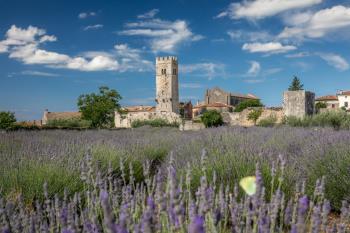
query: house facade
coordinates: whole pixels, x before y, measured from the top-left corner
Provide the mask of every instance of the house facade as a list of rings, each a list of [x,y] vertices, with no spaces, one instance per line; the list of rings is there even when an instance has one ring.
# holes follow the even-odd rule
[[[348,111],[350,110],[350,91],[339,91],[337,94],[338,99],[339,103],[339,108],[343,108]]]
[[[326,105],[326,109],[332,110],[333,109],[339,109],[339,101],[337,96],[333,95],[325,95],[327,96],[322,96],[315,99],[315,103],[325,103]]]

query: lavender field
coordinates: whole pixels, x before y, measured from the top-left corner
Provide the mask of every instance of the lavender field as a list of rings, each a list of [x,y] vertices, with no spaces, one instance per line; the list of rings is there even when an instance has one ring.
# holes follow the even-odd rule
[[[217,128],[194,132],[181,132],[172,128],[150,128],[146,127],[133,130],[43,131],[4,132],[0,134],[0,225],[2,232],[190,232],[346,232],[349,218],[350,180],[350,132],[328,129],[279,127],[275,128]],[[237,183],[245,176],[256,176],[257,190],[253,196],[246,195]],[[337,217],[334,221],[329,218],[330,214]]]

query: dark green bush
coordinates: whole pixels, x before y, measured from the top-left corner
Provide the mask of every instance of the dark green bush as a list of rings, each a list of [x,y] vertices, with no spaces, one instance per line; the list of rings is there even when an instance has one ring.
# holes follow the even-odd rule
[[[10,128],[15,124],[16,120],[15,115],[14,117],[14,113],[10,112],[7,112],[4,111],[0,112],[0,129],[6,129]]]
[[[249,107],[263,107],[263,104],[259,101],[261,100],[256,100],[252,99],[250,100],[246,100],[241,102],[235,107],[234,112],[241,112],[245,109]]]
[[[147,120],[137,120],[132,122],[131,124],[132,128],[136,128],[144,126],[159,127],[179,127],[179,123],[176,122],[172,123],[171,123],[168,121],[167,120],[158,118],[159,119]]]
[[[221,115],[218,111],[214,110],[210,110],[205,112],[204,112],[201,117],[201,121],[202,121],[206,128],[211,127],[217,127],[223,125],[223,119]]]
[[[91,124],[91,121],[85,120],[83,120],[79,118],[72,118],[70,119],[65,119],[49,120],[47,124],[46,123],[46,127],[59,128],[90,128]]]

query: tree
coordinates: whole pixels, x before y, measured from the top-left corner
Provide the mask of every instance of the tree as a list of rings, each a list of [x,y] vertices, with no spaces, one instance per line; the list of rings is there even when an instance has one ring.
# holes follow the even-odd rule
[[[315,105],[316,111],[319,112],[319,110],[323,108],[327,108],[327,104],[324,102],[317,102]]]
[[[14,113],[10,112],[7,112],[3,111],[1,112],[0,113],[0,129],[7,129],[14,125],[14,124],[16,121],[16,119]]]
[[[100,128],[103,127],[112,127],[114,120],[114,111],[119,110],[120,106],[119,102],[122,98],[118,92],[105,86],[99,87],[99,94],[94,93],[81,95],[78,99],[78,104],[79,110],[82,114],[82,119],[91,121],[91,126]]]
[[[300,79],[296,76],[294,76],[294,77],[291,84],[288,89],[290,91],[294,91],[303,90],[303,83],[302,85]]]
[[[218,111],[214,110],[209,110],[205,112],[204,112],[201,117],[201,121],[202,121],[206,128],[211,127],[217,127],[223,125],[223,119],[221,115]]]
[[[247,119],[253,121],[254,123],[255,126],[257,121],[258,120],[262,113],[262,109],[260,107],[259,109],[255,109],[248,114]]]
[[[249,99],[251,100],[246,100],[241,102],[235,106],[234,112],[241,112],[245,109],[249,107],[261,107],[264,105],[259,101],[261,100],[255,99]]]

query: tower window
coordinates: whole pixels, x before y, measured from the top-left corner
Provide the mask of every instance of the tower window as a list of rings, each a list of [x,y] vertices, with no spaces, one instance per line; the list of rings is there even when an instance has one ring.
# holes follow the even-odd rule
[[[162,69],[161,72],[162,75],[165,75],[166,73],[166,69]]]
[[[173,69],[173,75],[176,75],[176,69]]]

